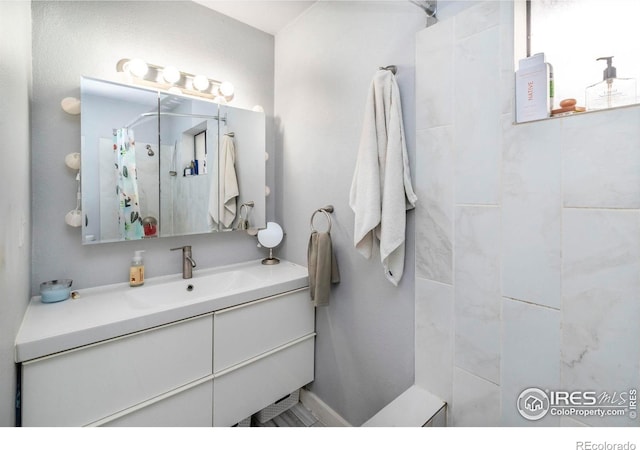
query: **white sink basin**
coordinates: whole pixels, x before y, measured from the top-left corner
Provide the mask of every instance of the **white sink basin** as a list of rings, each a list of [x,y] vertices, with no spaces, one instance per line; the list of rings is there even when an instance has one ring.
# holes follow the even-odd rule
[[[128,282],[80,289],[78,299],[54,303],[42,303],[40,296],[32,297],[16,339],[15,360],[21,362],[95,343],[132,333],[232,307],[247,302],[307,287],[308,283],[308,269],[284,260],[278,265],[264,265],[257,260],[213,268],[205,268],[194,271],[192,279],[185,280],[178,274],[146,278],[144,286],[130,287]]]
[[[128,291],[126,295],[130,297],[135,306],[144,308],[165,305],[175,305],[192,301],[215,298],[224,296],[235,290],[246,289],[259,284],[260,278],[246,271],[235,270],[202,275],[194,274],[194,278],[169,281],[158,284],[143,286]]]

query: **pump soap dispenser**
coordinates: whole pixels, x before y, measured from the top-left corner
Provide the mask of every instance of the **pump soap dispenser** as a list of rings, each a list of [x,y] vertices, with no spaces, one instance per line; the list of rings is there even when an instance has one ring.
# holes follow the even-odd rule
[[[612,66],[612,62],[613,56],[597,58],[597,61],[602,60],[606,60],[607,66],[603,73],[603,81],[587,87],[585,91],[586,105],[586,110],[597,110],[632,104],[636,103],[636,80],[631,78],[617,78],[616,68]]]
[[[144,284],[144,265],[143,261],[142,254],[145,250],[139,250],[134,252],[134,256],[131,263],[130,270],[130,286],[134,287],[136,286],[140,286]]]

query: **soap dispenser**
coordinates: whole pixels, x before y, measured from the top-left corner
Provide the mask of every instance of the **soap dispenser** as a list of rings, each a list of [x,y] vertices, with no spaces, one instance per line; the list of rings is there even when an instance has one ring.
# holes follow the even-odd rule
[[[134,251],[134,256],[131,263],[130,270],[130,278],[129,282],[132,287],[140,286],[144,284],[144,266],[142,254],[144,250]]]
[[[607,62],[607,66],[603,73],[603,81],[587,87],[585,93],[587,110],[597,110],[632,104],[636,103],[636,80],[631,78],[617,78],[616,68],[612,66],[612,62],[613,56],[597,58],[597,61],[604,60]]]

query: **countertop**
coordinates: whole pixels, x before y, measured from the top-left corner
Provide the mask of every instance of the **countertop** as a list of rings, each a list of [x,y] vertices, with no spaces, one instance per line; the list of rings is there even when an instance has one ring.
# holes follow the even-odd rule
[[[194,271],[191,279],[183,280],[181,274],[177,274],[146,279],[144,286],[130,287],[128,282],[78,290],[79,298],[53,303],[42,303],[38,295],[31,299],[15,341],[15,362],[22,362],[162,325],[308,286],[308,271],[305,267],[283,260],[278,265],[262,265],[260,260]],[[240,277],[247,273],[247,282],[220,292],[197,290],[198,284],[205,282],[207,276],[226,272]],[[187,298],[178,302],[153,304],[154,293],[168,285],[165,283],[178,283],[191,284],[196,287],[191,294],[183,295]],[[142,302],[135,300],[145,296],[146,292],[149,296]]]

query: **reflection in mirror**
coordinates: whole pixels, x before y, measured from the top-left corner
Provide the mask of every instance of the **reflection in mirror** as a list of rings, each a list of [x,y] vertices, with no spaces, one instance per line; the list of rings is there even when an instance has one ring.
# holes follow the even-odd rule
[[[222,229],[246,229],[265,228],[266,224],[265,193],[265,164],[264,151],[266,147],[265,132],[266,126],[264,113],[221,105],[220,110],[220,115],[224,120],[220,122],[221,126],[219,173],[220,192],[224,195],[225,220]],[[238,194],[234,202],[232,197],[233,193],[233,174],[230,164],[231,160],[230,156],[231,152],[235,153],[235,170],[238,188]]]
[[[83,243],[121,240],[140,232],[140,228],[131,229],[131,223],[140,225],[143,217],[159,217],[158,157],[147,157],[146,146],[157,147],[157,121],[153,119],[158,107],[158,96],[156,92],[132,87],[124,89],[118,84],[83,78],[81,86],[83,107],[81,118],[82,138],[82,209],[84,217],[83,230]],[[129,193],[120,191],[121,183],[128,180]],[[122,151],[114,151],[119,139],[123,147]],[[125,165],[116,167],[118,160],[126,159]],[[133,138],[134,146],[129,145],[129,138]],[[120,199],[120,193],[128,196]],[[128,129],[129,133],[122,133]]]
[[[265,113],[218,105],[212,102],[179,95],[170,95],[152,90],[82,77],[82,183],[83,243],[91,243],[184,235],[215,231],[265,228],[264,168],[265,130]]]
[[[209,219],[208,208],[211,186],[217,186],[217,139],[219,127],[218,104],[181,96],[160,94],[160,133],[161,153],[160,164],[161,168],[160,177],[161,195],[160,236],[171,236],[204,233],[219,230],[218,224]]]

